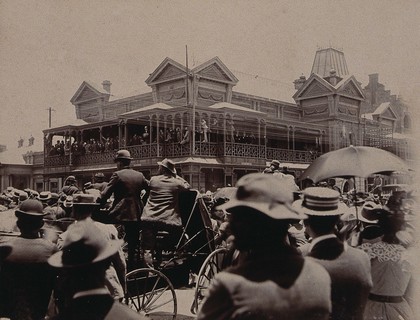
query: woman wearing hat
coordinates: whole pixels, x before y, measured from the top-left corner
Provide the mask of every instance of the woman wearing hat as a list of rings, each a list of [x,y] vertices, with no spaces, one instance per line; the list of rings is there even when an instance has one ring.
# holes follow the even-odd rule
[[[197,319],[280,319],[285,315],[290,319],[328,319],[331,306],[330,299],[330,279],[324,268],[312,261],[304,259],[287,241],[287,233],[290,222],[306,219],[306,215],[300,213],[292,208],[293,195],[291,191],[283,187],[275,177],[266,174],[254,173],[243,177],[236,183],[238,188],[235,197],[220,207],[229,213],[231,230],[234,237],[234,246],[246,256],[236,265],[216,275],[209,289],[208,297],[204,302]]]
[[[411,209],[404,205],[407,199],[407,194],[403,195],[394,195],[390,197],[387,204],[383,209],[376,212],[377,222],[383,233],[381,240],[373,243],[370,242],[361,244],[360,248],[366,252],[370,257],[373,286],[370,292],[364,315],[364,319],[368,320],[379,319],[400,319],[409,320],[416,319],[412,309],[415,303],[409,289],[414,279],[413,277],[414,265],[410,258],[410,254],[411,248],[407,249],[402,245],[401,236],[406,223],[405,219],[410,214],[406,211]],[[412,252],[412,256],[417,256],[418,252]],[[414,302],[411,306],[408,301]]]

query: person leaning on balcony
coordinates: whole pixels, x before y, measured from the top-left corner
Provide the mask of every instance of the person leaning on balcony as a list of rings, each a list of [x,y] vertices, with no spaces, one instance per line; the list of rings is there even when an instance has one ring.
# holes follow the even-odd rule
[[[135,266],[135,255],[139,243],[140,223],[140,219],[143,209],[143,203],[140,195],[142,190],[148,189],[148,181],[142,173],[130,168],[132,158],[128,150],[118,150],[114,160],[117,165],[117,171],[113,173],[110,180],[105,188],[101,193],[97,201],[104,206],[109,198],[114,194],[114,199],[108,215],[117,222],[123,225],[125,230],[125,238],[128,248],[128,262],[127,266],[128,270],[132,270]]]
[[[184,133],[182,139],[179,143],[181,145],[188,143],[189,143],[190,139],[190,133],[188,128],[187,125],[184,129]]]

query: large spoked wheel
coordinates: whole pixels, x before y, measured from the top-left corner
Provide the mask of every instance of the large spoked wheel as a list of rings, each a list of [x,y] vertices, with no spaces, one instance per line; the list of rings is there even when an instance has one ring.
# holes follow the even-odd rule
[[[203,263],[198,274],[195,288],[194,299],[190,310],[193,314],[197,314],[200,305],[203,300],[206,296],[210,282],[216,274],[222,270],[226,267],[226,255],[228,251],[227,249],[222,247],[217,249],[210,254]]]
[[[139,313],[147,316],[151,319],[159,320],[168,319],[176,319],[177,311],[177,302],[175,290],[170,280],[161,272],[157,270],[148,268],[140,268],[132,271],[126,274],[126,290],[125,301],[128,306]]]

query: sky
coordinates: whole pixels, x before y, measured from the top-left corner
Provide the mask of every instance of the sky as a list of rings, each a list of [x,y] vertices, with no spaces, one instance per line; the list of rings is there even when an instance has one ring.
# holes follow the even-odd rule
[[[416,93],[420,91],[419,76],[420,62],[420,1],[353,0],[296,0],[292,1],[278,0],[187,1],[175,0],[168,1],[150,0],[123,1],[109,0],[60,0],[12,0],[8,1],[0,0],[0,89],[1,95],[0,144],[15,145],[19,138],[42,137],[42,130],[48,128],[48,108],[52,107],[52,126],[64,125],[75,119],[75,108],[69,101],[85,79],[99,84],[106,79],[112,82],[111,93],[150,92],[144,81],[167,56],[185,65],[185,46],[188,46],[189,67],[193,67],[216,56],[242,81],[257,76],[279,86],[280,94],[290,101],[293,93],[293,81],[301,75],[309,76],[316,50],[320,47],[335,47],[343,50],[349,70],[363,86],[367,85],[369,74],[378,73],[380,82],[394,94],[399,94],[411,104],[413,114],[417,116],[420,100]]]

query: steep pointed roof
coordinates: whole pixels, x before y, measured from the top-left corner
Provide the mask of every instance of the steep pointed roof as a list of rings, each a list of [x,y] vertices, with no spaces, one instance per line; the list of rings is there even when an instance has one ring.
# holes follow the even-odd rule
[[[192,71],[195,74],[199,74],[200,76],[215,80],[233,84],[234,85],[239,81],[235,76],[226,66],[217,56],[213,58],[194,68]]]
[[[149,76],[145,81],[147,85],[151,85],[155,83],[185,77],[187,71],[190,72],[190,69],[187,70],[187,68],[181,64],[170,58],[166,57],[160,64]]]
[[[343,52],[336,49],[329,47],[331,48],[321,49],[317,50],[314,60],[311,73],[315,73],[320,75],[321,77],[325,77],[329,76],[331,70],[334,69],[337,75],[342,78],[349,74],[345,57]]]
[[[109,97],[110,93],[104,90],[92,82],[88,81],[83,81],[76,92],[73,96],[70,101],[73,105],[76,101],[81,101],[93,99],[100,96],[105,96]]]

